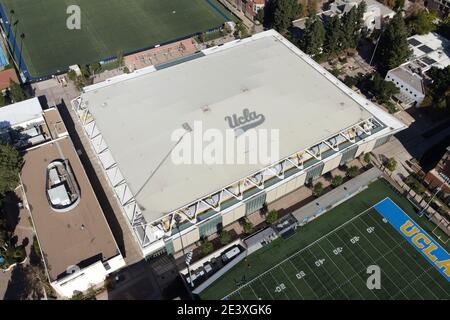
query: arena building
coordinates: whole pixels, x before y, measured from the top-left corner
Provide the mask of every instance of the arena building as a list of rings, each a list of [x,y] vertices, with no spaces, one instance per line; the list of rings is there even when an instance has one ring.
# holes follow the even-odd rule
[[[260,209],[266,203],[270,203],[325,173],[387,142],[392,135],[405,128],[405,125],[350,89],[278,33],[270,30],[255,35],[201,51],[192,56],[169,64],[145,68],[85,88],[81,96],[73,101],[73,105],[102,167],[144,256],[166,253],[172,254],[229,224]],[[226,118],[245,113],[245,108],[264,117],[255,129],[279,129],[279,156],[268,165],[254,164],[174,164],[170,156],[178,142],[171,139],[174,130],[185,130],[188,137],[195,121],[201,121],[204,127],[225,131],[230,128]],[[244,139],[253,130],[249,130],[235,139]]]

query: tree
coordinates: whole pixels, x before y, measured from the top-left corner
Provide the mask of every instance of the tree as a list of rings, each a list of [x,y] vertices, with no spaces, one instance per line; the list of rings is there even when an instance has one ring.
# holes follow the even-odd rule
[[[386,103],[390,100],[392,96],[400,92],[399,88],[395,86],[394,82],[384,80],[378,73],[375,73],[373,80],[371,82],[371,90],[374,95],[375,96],[377,101],[382,104]]]
[[[264,8],[263,9],[259,9],[256,15],[256,20],[260,22],[262,24],[264,24],[265,11]]]
[[[12,80],[10,80],[10,90],[9,88],[10,97],[13,103],[16,103],[27,99],[27,95],[26,93],[23,89],[21,85]]]
[[[337,55],[341,50],[341,43],[340,41],[342,38],[341,22],[339,17],[337,15],[332,17],[331,17],[325,28],[325,37],[323,47],[324,51],[331,56]]]
[[[101,72],[102,68],[101,64],[99,63],[93,63],[95,64],[91,64],[87,67],[89,67],[90,74],[97,74]]]
[[[0,195],[3,195],[7,192],[12,191],[18,186],[19,182],[19,175],[21,167],[23,160],[19,153],[13,146],[6,144],[0,144]]]
[[[446,38],[446,39],[450,39],[450,15],[443,19],[442,21],[439,25],[437,31],[440,34]]]
[[[337,175],[333,177],[331,183],[333,187],[337,187],[341,185],[343,182],[343,177],[339,175]]]
[[[243,228],[245,233],[247,234],[251,234],[253,231],[253,224],[249,222],[245,222],[247,223],[244,223]]]
[[[201,249],[204,255],[206,255],[210,253],[214,250],[213,245],[210,241],[205,240],[202,244],[201,247]]]
[[[273,224],[278,218],[278,212],[275,210],[271,210],[268,214],[266,218],[266,222],[269,224]]]
[[[222,232],[220,234],[220,243],[223,245],[225,245],[229,243],[231,239],[230,233],[228,231],[224,230],[222,230]]]
[[[302,10],[301,6],[297,0],[272,0],[273,2],[272,6],[273,10],[273,20],[272,18],[273,27],[278,31],[282,33],[286,31],[291,25],[292,21],[296,19],[301,14]]]
[[[370,153],[365,153],[363,159],[366,164],[370,164],[371,162],[371,157]]]
[[[361,30],[364,24],[363,21],[363,17],[367,6],[363,0],[358,6],[353,6],[350,11],[344,13],[341,19],[341,41],[342,49],[355,48],[357,47],[361,38]]]
[[[6,105],[7,105],[6,97],[3,95],[4,94],[0,92],[0,108]]]
[[[427,93],[427,97],[435,107],[440,108],[445,108],[450,106],[450,65],[445,68],[441,69],[433,67],[426,73],[431,78],[432,82],[429,86],[429,90]]]
[[[430,12],[425,9],[421,9],[417,14],[413,15],[407,19],[407,25],[412,35],[417,34],[422,35],[433,31],[438,27],[433,23],[436,19],[436,15],[434,12]]]
[[[315,184],[313,188],[313,195],[317,197],[321,195],[322,194],[324,189],[323,190],[323,186],[321,182],[319,182]]]
[[[352,178],[356,177],[359,173],[359,168],[356,166],[350,166],[347,170],[346,174],[347,174],[348,177]]]
[[[398,66],[406,61],[412,52],[407,41],[408,35],[404,20],[401,14],[396,14],[387,25],[386,30],[382,34],[379,43],[377,54],[380,64],[381,69],[385,72]]]
[[[300,43],[300,47],[305,53],[314,57],[315,56],[321,53],[322,48],[325,38],[325,30],[322,21],[318,19],[316,15],[315,15],[307,19],[304,32],[303,31],[302,37]]]
[[[386,169],[387,169],[392,172],[396,169],[397,165],[397,161],[393,158],[389,158],[385,163],[384,165]]]
[[[402,11],[404,7],[405,3],[405,0],[395,0],[394,6],[393,9],[398,12]]]

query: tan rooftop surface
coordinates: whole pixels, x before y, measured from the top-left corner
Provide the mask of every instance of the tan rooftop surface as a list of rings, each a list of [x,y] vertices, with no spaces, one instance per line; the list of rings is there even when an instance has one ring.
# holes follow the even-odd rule
[[[119,254],[117,246],[85,172],[69,138],[62,139],[45,144],[28,151],[24,156],[24,166],[22,170],[22,179],[26,195],[41,248],[44,254],[50,277],[54,281],[66,271],[69,266],[77,265],[81,262],[100,255],[104,261]],[[63,158],[68,160],[81,192],[81,202],[72,210],[65,213],[55,212],[50,206],[46,196],[46,172],[48,164],[52,161]],[[90,264],[100,259],[93,259]]]

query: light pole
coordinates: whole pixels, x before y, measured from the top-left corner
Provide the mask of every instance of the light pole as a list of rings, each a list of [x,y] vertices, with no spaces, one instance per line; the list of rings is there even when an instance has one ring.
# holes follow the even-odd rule
[[[189,252],[188,256],[186,256],[184,248],[183,239],[182,241],[181,231],[179,227],[180,221],[181,223],[181,218],[179,215],[175,215],[174,220],[175,218],[175,222],[178,232],[178,234],[180,238],[183,256],[185,259],[185,263],[186,263],[189,275],[189,282],[192,288],[194,287],[191,274],[190,267],[190,262],[192,258],[192,252]]]

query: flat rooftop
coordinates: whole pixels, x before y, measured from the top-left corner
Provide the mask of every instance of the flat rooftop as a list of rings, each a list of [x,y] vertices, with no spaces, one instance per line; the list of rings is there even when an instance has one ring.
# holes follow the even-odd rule
[[[117,246],[89,181],[71,141],[69,137],[65,137],[28,150],[24,156],[24,165],[22,171],[22,179],[24,188],[41,248],[45,258],[49,274],[52,281],[64,276],[68,267],[75,265],[83,267],[100,260],[104,261],[119,254]],[[81,192],[80,202],[74,209],[64,213],[57,212],[52,209],[46,196],[46,173],[47,167],[53,160],[66,159],[69,163]]]
[[[366,101],[357,103],[358,96],[274,31],[266,31],[250,38],[203,51],[204,56],[160,70],[134,74],[86,88],[81,97],[91,113],[120,170],[149,222],[237,181],[265,167],[261,164],[229,165],[175,165],[168,156],[177,142],[171,141],[171,134],[186,122],[192,129],[194,121],[202,121],[204,130],[212,128],[224,131],[229,128],[225,118],[234,114],[240,116],[245,108],[265,116],[265,121],[256,129],[278,129],[280,138],[280,159],[272,159],[274,163],[321,141],[372,116],[368,109],[373,109],[384,117],[385,113]]]
[[[21,124],[37,119],[42,119],[42,108],[38,98],[32,98],[23,101],[5,106],[0,108],[0,130],[6,128],[12,127]]]

